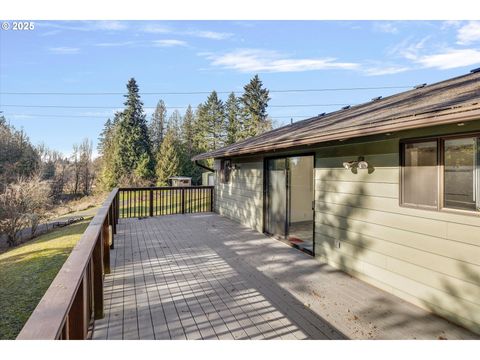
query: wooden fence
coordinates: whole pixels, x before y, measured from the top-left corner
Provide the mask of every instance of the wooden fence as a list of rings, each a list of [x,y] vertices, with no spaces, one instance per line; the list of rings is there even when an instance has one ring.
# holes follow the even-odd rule
[[[119,218],[125,218],[142,217],[205,212],[209,212],[213,211],[213,198],[214,186],[196,186],[194,187],[162,187],[140,188],[123,188],[119,189]]]
[[[110,250],[114,248],[114,237],[119,218],[140,217],[213,211],[213,187],[185,187],[129,188],[113,189],[89,225],[77,244],[17,337],[18,340],[39,339],[49,340],[58,339],[86,339],[90,337],[95,319],[104,318],[104,275],[110,273]]]

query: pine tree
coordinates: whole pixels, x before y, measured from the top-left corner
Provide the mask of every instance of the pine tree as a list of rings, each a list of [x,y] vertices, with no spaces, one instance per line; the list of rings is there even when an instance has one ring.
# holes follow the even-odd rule
[[[98,150],[101,157],[101,167],[99,179],[98,179],[100,187],[106,190],[109,190],[117,185],[118,177],[117,179],[116,165],[114,158],[116,141],[116,129],[122,113],[117,112],[114,117],[113,121],[108,119],[100,136],[99,141]]]
[[[165,104],[163,100],[159,100],[159,101],[153,114],[149,126],[149,132],[152,148],[152,153],[156,154],[163,140],[167,125],[167,110]]]
[[[202,170],[190,159],[195,155],[199,153],[195,146],[194,137],[195,139],[195,116],[191,106],[189,105],[184,116],[182,124],[181,135],[182,150],[181,167],[181,174],[192,178],[192,183],[197,184],[201,183],[201,178]]]
[[[242,108],[243,127],[241,137],[243,139],[258,135],[271,129],[272,124],[267,117],[267,110],[269,98],[269,93],[268,89],[264,88],[262,82],[256,74],[244,88],[244,93],[241,98]]]
[[[107,147],[107,143],[110,139],[110,135],[112,130],[113,125],[111,120],[108,118],[104,125],[104,127],[102,131],[99,136],[97,148],[97,150],[99,154],[103,154],[106,147]]]
[[[116,128],[114,160],[117,180],[123,179],[128,182],[148,181],[153,176],[153,165],[151,149],[145,113],[143,111],[143,104],[140,98],[138,86],[135,79],[131,78],[127,84],[128,94],[126,95],[125,108],[122,112]]]
[[[229,96],[225,106],[227,122],[226,127],[226,136],[225,145],[233,144],[238,141],[241,135],[240,109],[239,99],[234,95],[236,94],[232,92]]]
[[[156,163],[157,163],[156,168],[157,186],[166,186],[168,183],[168,179],[173,176],[178,176],[180,170],[179,147],[178,141],[177,141],[174,129],[170,127],[167,131],[157,154]]]
[[[217,93],[214,90],[209,96],[204,104],[200,105],[197,112],[197,138],[199,149],[206,151],[218,149],[224,146],[225,142],[225,111],[223,102],[218,97]]]

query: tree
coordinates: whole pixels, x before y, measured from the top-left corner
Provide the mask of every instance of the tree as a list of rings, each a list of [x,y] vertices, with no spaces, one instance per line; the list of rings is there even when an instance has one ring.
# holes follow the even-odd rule
[[[244,93],[241,98],[242,109],[243,127],[241,137],[243,139],[258,135],[266,131],[271,130],[272,125],[267,116],[267,110],[269,98],[269,91],[263,87],[263,83],[256,74],[244,88]]]
[[[114,121],[107,120],[105,124],[99,139],[99,146],[98,148],[100,156],[100,169],[98,182],[101,188],[105,190],[109,190],[117,184],[117,177],[114,158],[115,152],[116,154],[115,147],[116,129],[121,116],[121,112],[117,112],[114,117]]]
[[[174,128],[170,127],[167,131],[163,141],[157,154],[156,165],[157,186],[164,186],[168,185],[168,179],[173,176],[178,176],[180,171],[179,146],[178,140],[175,133]]]
[[[225,104],[225,108],[227,121],[226,126],[226,136],[225,145],[229,145],[236,142],[240,139],[242,128],[241,130],[240,111],[240,106],[239,99],[234,95],[236,94],[232,92],[229,96],[227,101]]]
[[[116,127],[115,134],[114,158],[115,182],[117,184],[122,181],[127,183],[127,185],[136,185],[128,182],[133,181],[142,180],[147,181],[151,179],[153,175],[153,162],[147,124],[145,115],[143,111],[143,104],[140,98],[138,86],[135,79],[131,78],[127,84],[128,94],[126,95],[125,108],[121,113]],[[131,176],[137,174],[141,174],[141,179],[135,179]]]
[[[167,110],[165,104],[163,100],[159,100],[159,101],[153,114],[149,126],[149,134],[151,142],[152,148],[152,153],[156,154],[163,140],[164,136],[165,130],[167,126],[166,122]]]
[[[218,98],[217,94],[214,90],[209,96],[204,104],[199,105],[197,112],[196,137],[196,143],[200,151],[209,151],[218,149],[224,146],[225,142],[225,111],[223,102]]]
[[[191,106],[189,105],[184,116],[181,129],[181,157],[180,161],[181,169],[181,175],[193,178],[192,179],[192,184],[197,184],[201,182],[201,176],[202,170],[192,162],[191,158],[198,153],[194,143],[195,133],[195,115]]]
[[[81,187],[84,195],[88,195],[91,193],[91,189],[93,180],[93,167],[92,154],[93,146],[91,141],[85,138],[78,148],[79,152],[79,166],[80,174],[79,178]]]
[[[37,176],[30,179],[22,178],[13,183],[8,184],[5,189],[0,195],[0,233],[5,233],[7,236],[7,243],[11,246],[16,245],[19,232],[29,226],[32,226],[32,233],[34,234],[40,218],[42,218],[49,203],[49,194],[50,190],[47,182]]]
[[[4,116],[0,116],[0,191],[4,189],[6,185],[14,181],[19,177],[28,177],[32,175],[37,171],[40,164],[40,157],[38,153],[23,130],[17,130],[12,126],[8,124]]]

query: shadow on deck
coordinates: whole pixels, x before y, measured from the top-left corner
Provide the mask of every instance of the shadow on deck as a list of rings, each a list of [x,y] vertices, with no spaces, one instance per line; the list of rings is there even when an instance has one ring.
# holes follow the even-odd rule
[[[309,256],[216,214],[196,214],[120,220],[111,261],[113,271],[105,278],[105,318],[95,322],[94,339],[316,339],[375,338],[390,339],[423,338],[476,338],[473,334],[431,314],[317,261]],[[401,327],[392,327],[392,321],[403,323]]]

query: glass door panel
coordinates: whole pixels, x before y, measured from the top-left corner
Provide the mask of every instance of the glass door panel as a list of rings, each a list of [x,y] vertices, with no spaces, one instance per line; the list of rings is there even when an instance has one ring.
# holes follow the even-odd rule
[[[288,234],[287,238],[290,244],[300,249],[313,254],[313,236],[314,214],[313,208],[314,190],[313,174],[314,160],[313,156],[288,157],[288,228]]]
[[[271,159],[267,160],[267,201],[266,232],[270,234],[285,237],[286,229],[287,206],[286,185],[286,161],[285,157],[280,159]]]

